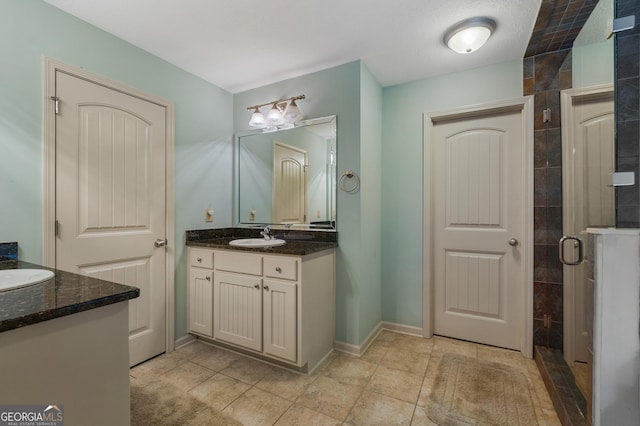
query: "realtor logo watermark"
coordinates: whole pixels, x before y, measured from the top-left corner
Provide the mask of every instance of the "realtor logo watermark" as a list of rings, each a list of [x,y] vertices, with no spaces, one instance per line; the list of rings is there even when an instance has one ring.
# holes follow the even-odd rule
[[[64,411],[62,405],[0,405],[0,426],[64,426]]]

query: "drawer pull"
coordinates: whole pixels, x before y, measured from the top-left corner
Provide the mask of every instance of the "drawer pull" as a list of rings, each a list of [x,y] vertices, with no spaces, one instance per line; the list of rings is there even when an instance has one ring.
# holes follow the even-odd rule
[[[282,271],[281,266],[280,268],[279,266],[275,268],[276,272],[281,273]]]
[[[197,262],[201,263],[202,262],[202,258],[197,258]]]
[[[260,288],[259,284],[255,284],[254,286],[258,291]]]
[[[269,287],[265,285],[264,288],[265,291],[269,291]]]
[[[209,281],[211,281],[211,277],[210,276],[206,276],[206,280]]]

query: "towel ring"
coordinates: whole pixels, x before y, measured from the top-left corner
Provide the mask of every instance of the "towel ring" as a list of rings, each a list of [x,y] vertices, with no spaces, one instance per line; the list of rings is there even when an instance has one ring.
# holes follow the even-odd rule
[[[341,190],[345,192],[350,193],[356,192],[359,188],[360,184],[360,179],[353,171],[349,170],[342,174],[338,182],[338,186]],[[347,179],[354,179],[353,185],[350,189],[345,186]]]

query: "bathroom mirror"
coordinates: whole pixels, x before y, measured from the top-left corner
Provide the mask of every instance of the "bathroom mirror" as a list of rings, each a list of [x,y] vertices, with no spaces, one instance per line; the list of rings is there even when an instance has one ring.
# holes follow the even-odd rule
[[[237,136],[236,156],[237,208],[237,222],[239,226],[246,226],[267,224],[278,225],[300,229],[336,230],[336,164],[337,160],[336,139],[336,116],[331,116],[298,122],[291,128],[270,132],[254,131]]]

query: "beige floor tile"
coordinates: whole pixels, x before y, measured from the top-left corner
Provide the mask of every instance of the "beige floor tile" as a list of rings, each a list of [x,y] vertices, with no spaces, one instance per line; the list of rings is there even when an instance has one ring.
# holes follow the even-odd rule
[[[437,376],[439,364],[440,364],[443,354],[439,352],[435,352],[431,354],[420,392],[418,400],[417,405],[421,407],[426,407],[427,400],[430,395],[435,384],[435,380]]]
[[[526,375],[528,371],[526,363],[526,358],[518,351],[499,348],[483,345],[477,345],[477,360],[493,362],[509,366],[516,369]]]
[[[391,342],[389,341],[380,341],[376,340],[369,346],[364,354],[360,358],[361,360],[373,363],[380,363],[389,349]]]
[[[317,376],[308,376],[293,372],[280,368],[275,368],[266,374],[264,378],[255,385],[256,387],[286,399],[293,401],[301,395],[308,387],[312,383],[317,379]]]
[[[226,368],[219,372],[228,376],[253,385],[257,383],[276,368],[268,365],[259,361],[248,358],[243,357],[233,362]]]
[[[277,422],[275,426],[338,426],[342,424],[342,422],[300,405],[293,404]]]
[[[205,403],[210,407],[217,410],[223,410],[229,404],[249,389],[251,386],[238,380],[226,376],[218,373],[189,391],[190,395]]]
[[[435,336],[432,338],[433,344],[433,348],[432,352],[450,353],[454,353],[468,356],[473,357],[477,357],[477,345],[473,343],[439,336]]]
[[[362,392],[362,389],[356,386],[345,384],[331,378],[322,376],[317,378],[298,399],[297,403],[320,413],[340,420],[344,420]]]
[[[181,347],[173,352],[166,355],[172,357],[176,357],[188,360],[192,359],[201,353],[211,350],[212,346],[201,342],[197,340],[191,342],[186,345]]]
[[[432,351],[434,344],[433,339],[426,339],[421,337],[404,335],[400,335],[393,341],[393,347],[397,347],[403,350],[407,350],[412,352],[416,352],[424,354],[428,354]]]
[[[221,371],[237,360],[243,358],[241,355],[222,349],[211,346],[209,346],[192,358],[191,361],[198,364],[215,371]]]
[[[161,376],[162,380],[166,381],[178,388],[184,391],[188,391],[203,382],[212,377],[215,373],[215,372],[206,368],[188,361],[167,372]]]
[[[387,330],[382,330],[378,335],[375,340],[375,341],[380,342],[393,342],[396,338],[400,336],[400,334],[398,333]]]
[[[409,403],[372,392],[365,391],[360,397],[352,409],[345,422],[348,425],[409,425],[414,411],[414,405]]]
[[[416,352],[409,350],[405,347],[401,348],[392,345],[385,355],[380,363],[383,366],[404,371],[421,376],[425,373],[430,355],[424,353]]]
[[[136,366],[130,369],[130,375],[139,379],[147,379],[156,377],[169,371],[175,368],[186,361],[186,360],[180,358],[170,357],[166,355],[161,355]]]
[[[279,397],[255,388],[251,388],[225,408],[222,412],[232,417],[245,425],[272,425],[282,416],[292,403],[289,401]]]
[[[426,412],[425,408],[417,406],[414,412],[411,423],[412,426],[439,426],[429,419]]]
[[[344,355],[340,355],[334,359],[328,367],[324,371],[322,374],[344,383],[361,387],[365,387],[367,385],[377,366],[375,364],[353,357]]]
[[[402,371],[380,366],[375,372],[367,386],[366,390],[379,393],[391,397],[415,404],[419,395],[423,381],[422,377],[417,375]]]

